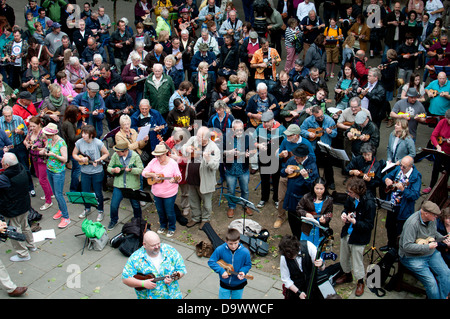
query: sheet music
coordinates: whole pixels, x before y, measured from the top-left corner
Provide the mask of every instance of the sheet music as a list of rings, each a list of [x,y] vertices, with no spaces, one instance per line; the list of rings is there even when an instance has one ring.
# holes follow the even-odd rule
[[[147,136],[148,136],[150,129],[150,125],[146,125],[142,127],[141,126],[140,132],[139,130],[138,136],[136,141],[140,141],[144,139],[146,135]]]
[[[321,141],[318,141],[317,144],[321,149],[322,152],[328,153],[335,158],[341,160],[346,161],[350,161],[350,160],[347,154],[344,150],[338,149],[333,148],[326,144]]]
[[[380,172],[383,173],[393,167],[397,165],[398,164],[391,162],[390,164],[389,161],[386,165],[386,167]]]

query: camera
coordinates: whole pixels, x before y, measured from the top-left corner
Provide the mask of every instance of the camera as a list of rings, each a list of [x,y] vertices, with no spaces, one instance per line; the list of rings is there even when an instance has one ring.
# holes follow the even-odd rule
[[[12,226],[8,226],[5,232],[4,233],[0,233],[0,241],[2,241],[4,242],[9,238],[13,240],[22,241],[26,241],[26,237],[24,234],[17,232],[17,230],[16,228]]]

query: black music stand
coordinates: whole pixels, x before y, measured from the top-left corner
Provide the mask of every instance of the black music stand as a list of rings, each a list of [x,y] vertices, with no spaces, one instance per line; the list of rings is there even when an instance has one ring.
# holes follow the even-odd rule
[[[75,204],[90,204],[93,206],[98,206],[98,201],[96,196],[95,193],[81,192],[67,192],[66,194],[68,198],[70,203]],[[86,237],[85,240],[82,250],[81,255],[83,255],[84,251],[85,248],[88,242],[88,237]],[[76,237],[82,236],[86,234],[82,233],[80,234],[73,235]]]
[[[380,209],[384,209],[388,211],[388,212],[392,212],[393,210],[393,204],[389,201],[384,200],[377,198],[376,197],[376,202],[377,206],[375,218],[374,229],[372,244],[372,246],[365,252],[363,256],[364,256],[369,253],[371,253],[370,262],[370,264],[373,264],[374,260],[374,253],[377,253],[379,259],[383,258],[377,249],[375,244],[376,240],[377,225],[379,208]]]
[[[244,210],[243,221],[243,227],[242,234],[245,234],[245,224],[246,212],[246,208],[249,208],[253,210],[253,211],[260,212],[259,209],[257,209],[253,203],[241,197],[234,196],[229,194],[223,194],[225,198],[226,197],[228,201],[228,202],[243,206]]]
[[[121,191],[124,198],[133,199],[139,201],[149,202],[153,202],[153,200],[150,194],[150,193],[142,191],[143,190],[137,189],[139,190],[134,190],[127,188],[120,188]]]

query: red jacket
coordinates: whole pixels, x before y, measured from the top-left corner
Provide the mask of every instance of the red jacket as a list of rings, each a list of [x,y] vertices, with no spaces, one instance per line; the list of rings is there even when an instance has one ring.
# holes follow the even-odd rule
[[[21,117],[24,121],[28,127],[29,123],[28,118],[30,117],[37,116],[37,112],[35,106],[31,103],[26,107],[20,104],[20,100],[18,100],[16,104],[13,107],[13,114]]]

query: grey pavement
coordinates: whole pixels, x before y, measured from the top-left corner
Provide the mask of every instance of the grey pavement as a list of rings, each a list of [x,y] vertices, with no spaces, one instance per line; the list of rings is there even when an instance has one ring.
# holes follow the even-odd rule
[[[8,260],[15,253],[9,240],[1,245],[0,258],[5,265],[13,281],[19,286],[27,286],[28,290],[24,298],[41,299],[130,299],[137,298],[133,289],[126,286],[122,283],[121,274],[127,259],[118,249],[112,248],[109,244],[101,251],[83,249],[85,237],[76,235],[83,234],[81,226],[84,219],[79,219],[78,215],[84,208],[78,204],[68,204],[69,212],[72,222],[66,229],[57,229],[58,222],[52,219],[53,214],[57,211],[56,199],[54,205],[43,213],[43,218],[39,223],[43,230],[53,229],[56,235],[56,239],[49,239],[36,243],[38,250],[31,253],[31,260],[22,262],[12,262]],[[179,281],[184,299],[217,299],[219,284],[218,276],[207,265],[208,258],[201,258],[196,255],[194,247],[173,239],[168,239],[163,235],[161,240],[177,249],[183,257],[187,268],[187,275]],[[257,270],[252,269],[251,273],[255,278],[251,280],[245,289],[244,297],[250,299],[281,299],[281,282],[278,276],[273,276]],[[125,199],[121,204],[119,224],[111,231],[107,233],[110,238],[120,232],[124,222],[130,220],[133,215],[129,202]],[[37,196],[32,199],[32,205],[37,211],[44,201],[40,200],[43,191],[36,187]],[[87,217],[95,221],[97,215],[94,208],[91,214]],[[0,293],[0,298],[9,298],[6,293]],[[103,224],[109,222],[109,217],[105,217]],[[105,197],[110,197],[111,192],[105,192]]]

